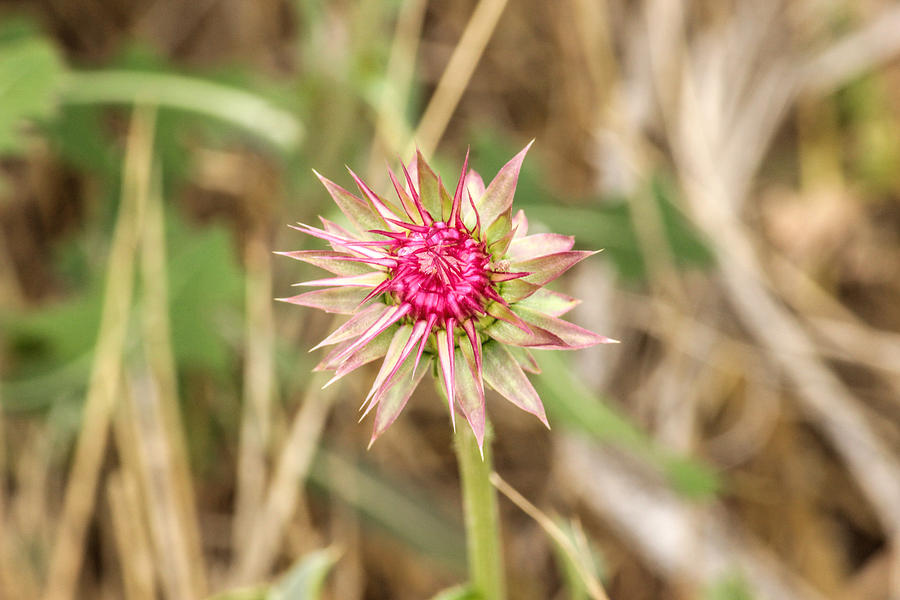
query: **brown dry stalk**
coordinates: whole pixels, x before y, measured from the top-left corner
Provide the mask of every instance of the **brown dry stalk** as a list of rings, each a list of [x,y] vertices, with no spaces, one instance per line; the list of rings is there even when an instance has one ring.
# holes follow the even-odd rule
[[[250,235],[245,249],[246,275],[245,300],[247,313],[246,318],[243,407],[238,458],[237,481],[237,493],[233,531],[233,548],[241,548],[246,544],[256,523],[256,516],[264,495],[267,472],[267,457],[274,372],[274,321],[272,307],[272,268],[267,238],[263,227],[256,227]]]
[[[574,436],[561,435],[558,440],[556,465],[562,478],[570,482],[572,493],[594,513],[601,516],[634,549],[640,553],[649,567],[663,576],[690,586],[705,587],[735,573],[744,577],[754,597],[776,600],[826,600],[808,582],[797,576],[774,555],[730,520],[721,506],[711,503],[700,506],[682,498],[666,486],[654,481],[654,476],[635,463],[610,450]]]
[[[143,517],[139,509],[141,503],[137,484],[130,473],[120,471],[110,475],[107,482],[107,493],[116,545],[122,570],[124,591],[126,600],[155,600],[156,596],[152,557]]]
[[[109,254],[101,320],[98,337],[73,464],[70,470],[56,541],[50,561],[50,568],[45,593],[46,600],[70,600],[75,593],[82,561],[85,534],[94,506],[94,498],[107,439],[110,418],[120,390],[120,380],[133,291],[134,268],[149,188],[155,115],[153,108],[135,108],[127,143],[120,207]]]
[[[595,600],[610,600],[600,582],[585,562],[576,546],[555,522],[546,514],[530,502],[509,484],[496,472],[492,472],[490,478],[492,485],[537,523],[554,542],[563,550],[578,572],[590,596]]]
[[[653,2],[647,12],[648,40],[670,142],[696,224],[702,229],[715,250],[720,283],[743,323],[793,384],[800,407],[840,455],[872,505],[889,538],[895,545],[900,537],[900,462],[867,421],[859,401],[820,357],[813,341],[803,326],[773,294],[749,233],[741,222],[741,211],[750,193],[750,183],[779,124],[801,87],[794,76],[806,72],[791,55],[772,57],[765,54],[764,36],[741,38],[734,33],[707,40],[702,53],[691,54],[681,22],[670,19],[664,2]],[[741,60],[729,69],[703,61],[700,55],[727,55],[736,47]],[[735,82],[752,84],[752,92],[727,105],[730,90],[743,88]],[[764,69],[752,72],[753,57],[769,57]],[[682,76],[671,90],[665,84],[674,72]],[[672,48],[658,44],[661,37],[670,38]],[[671,62],[673,56],[684,58],[683,64]],[[664,37],[662,32],[675,31]]]
[[[168,312],[167,265],[164,224],[164,212],[159,171],[155,170],[151,181],[141,247],[142,316],[144,345],[150,372],[156,386],[160,417],[162,421],[161,442],[165,444],[174,503],[177,519],[184,533],[185,546],[183,550],[190,573],[191,587],[195,597],[202,597],[206,590],[205,562],[201,545],[195,498],[187,452],[184,427],[178,402],[175,360],[173,354]]]
[[[282,449],[264,503],[258,507],[258,515],[249,540],[246,544],[236,549],[237,559],[232,583],[237,585],[250,583],[266,575],[273,565],[281,548],[283,537],[298,501],[303,483],[318,445],[331,402],[338,386],[331,386],[323,390],[319,389],[327,378],[317,375],[310,379],[303,396],[303,402],[293,421],[289,436]]]
[[[415,60],[420,39],[426,4],[425,0],[412,0],[403,4],[398,16],[384,83],[384,89],[377,104],[375,130],[367,171],[372,185],[386,176],[380,162],[388,154],[399,152],[410,135],[409,127],[404,116],[413,79]]]
[[[179,499],[175,489],[171,450],[167,437],[157,385],[148,372],[144,370],[129,373],[121,407],[125,429],[121,431],[120,445],[134,445],[127,458],[128,466],[136,472],[136,478],[140,483],[141,498],[148,523],[155,564],[165,597],[174,600],[203,597],[203,593],[197,591],[188,546],[188,529],[183,525],[178,509]]]
[[[480,0],[472,14],[453,52],[415,132],[414,141],[406,150],[405,155],[411,154],[415,149],[415,142],[425,156],[430,156],[436,148],[462,96],[507,3],[507,0]]]

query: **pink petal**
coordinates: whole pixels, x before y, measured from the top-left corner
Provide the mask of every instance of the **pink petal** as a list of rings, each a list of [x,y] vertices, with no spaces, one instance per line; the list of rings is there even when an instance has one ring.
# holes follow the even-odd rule
[[[580,303],[580,300],[564,294],[545,288],[540,288],[531,295],[515,303],[515,307],[522,307],[534,310],[555,317],[559,317],[568,312]]]
[[[335,183],[326,178],[314,170],[314,174],[318,177],[342,212],[350,220],[363,236],[367,238],[367,230],[385,228],[386,224],[381,216],[368,204],[364,201]]]
[[[485,185],[480,175],[475,171],[470,169],[466,176],[466,187],[465,185],[466,198],[461,207],[461,213],[464,224],[471,232],[477,223],[476,207],[485,191]]]
[[[378,409],[376,413],[373,431],[368,447],[370,448],[375,441],[396,419],[402,411],[414,391],[428,370],[427,366],[416,373],[412,366],[410,361],[406,361],[397,375],[395,382],[385,392],[378,402]]]
[[[393,308],[381,303],[376,303],[363,309],[310,350],[311,352],[324,346],[335,344],[357,337],[370,327],[389,310]]]
[[[502,215],[485,233],[483,236],[488,245],[488,251],[495,257],[502,257],[506,255],[509,247],[516,234],[516,230],[511,228],[510,218],[506,215]]]
[[[563,320],[517,305],[515,309],[518,314],[535,329],[549,332],[562,340],[562,344],[542,344],[533,347],[540,349],[580,349],[603,343],[618,343],[618,341],[595,333]]]
[[[386,221],[389,219],[396,219],[400,218],[400,213],[386,200],[381,198],[360,178],[348,167],[348,171],[359,189],[364,194],[380,217]]]
[[[419,200],[434,220],[442,218],[442,204],[440,196],[440,188],[442,187],[437,176],[427,163],[421,153],[417,151],[416,158],[416,163],[418,174],[418,186]]]
[[[551,233],[542,233],[520,238],[517,232],[517,238],[512,241],[509,248],[508,254],[513,263],[571,250],[574,244],[574,237]]]
[[[533,143],[533,140],[501,169],[487,188],[480,201],[476,206],[484,226],[489,229],[493,223],[503,216],[509,217],[520,169],[525,156]]]
[[[498,320],[485,329],[484,333],[500,343],[523,347],[532,347],[541,348],[551,346],[559,346],[564,344],[563,340],[552,333],[541,328],[531,327],[531,333],[526,333],[521,329],[503,321]]]
[[[345,287],[312,291],[288,298],[280,298],[276,300],[320,309],[330,313],[347,314],[354,314],[359,308],[359,304],[366,296],[368,290],[359,288]]]
[[[347,356],[358,348],[366,344],[374,338],[408,313],[411,307],[407,304],[402,304],[384,313],[381,318],[377,321],[346,349],[338,358]]]
[[[388,255],[377,247],[382,246],[387,242],[359,240],[345,230],[325,219],[320,217],[326,229],[324,230],[300,223],[299,226],[291,226],[291,227],[309,235],[328,241],[336,253],[345,251],[365,257],[377,259],[384,259]]]
[[[448,402],[452,425],[455,432],[455,411],[453,407],[455,374],[455,354],[454,350],[455,342],[453,331],[455,325],[453,319],[449,319],[446,325],[445,329],[437,331],[435,335],[440,367],[440,375],[445,387],[445,391]]]
[[[400,355],[413,332],[413,327],[410,325],[401,325],[395,329],[390,341],[390,345],[386,353],[385,358],[373,383],[372,390],[377,390],[390,372],[398,365],[402,362]],[[371,389],[362,404],[360,410],[366,409],[362,416],[363,417],[374,407],[374,403],[367,408],[366,407],[372,395]]]
[[[367,273],[342,277],[338,277],[307,281],[294,284],[294,286],[309,287],[325,287],[329,286],[374,288],[387,279],[387,274],[381,271],[370,271]]]
[[[406,335],[406,340],[399,354],[393,355],[390,349],[381,369],[364,402],[371,400],[373,405],[377,402],[376,398],[381,396],[391,384],[401,365],[410,355],[415,346],[426,332],[427,325],[425,321],[417,321],[407,336],[406,331],[408,325],[401,327],[395,335],[394,340]],[[413,369],[417,365],[413,364]]]
[[[407,187],[410,194],[423,223],[427,226],[431,225],[434,221],[433,217],[422,203],[420,196],[413,182],[412,177],[417,176],[417,169],[415,159],[410,164],[410,169],[408,170],[404,166],[404,173],[407,183]]]
[[[447,222],[455,225],[459,222],[461,222],[460,214],[461,206],[463,202],[465,183],[469,157],[469,150],[468,147],[458,182],[452,202],[450,213]]]
[[[592,251],[569,251],[560,252],[524,261],[512,263],[511,268],[517,271],[526,271],[532,274],[520,280],[538,286],[542,286],[558,277],[577,263],[597,253]]]
[[[467,174],[466,179],[466,187],[468,192],[475,201],[476,205],[477,206],[485,192],[486,187],[484,183],[483,179],[479,173],[473,169],[470,169]]]
[[[531,330],[525,322],[507,306],[497,302],[489,304],[486,308],[486,312],[491,316],[501,321],[504,321],[520,329],[527,334],[532,334]]]
[[[483,345],[484,367],[484,379],[493,389],[523,410],[533,414],[549,427],[543,406],[537,393],[515,359],[504,346],[492,341]]]
[[[473,432],[479,447],[483,447],[485,421],[485,413],[483,389],[480,373],[477,372],[469,346],[464,344],[455,350],[455,379],[456,405],[465,417]],[[469,352],[463,352],[460,348],[466,348]]]
[[[521,278],[509,281],[503,283],[500,289],[500,295],[510,305],[518,303],[541,290],[541,286],[526,282]]]
[[[389,176],[406,214],[411,221],[417,224],[424,224],[415,202],[402,186],[392,171],[389,170]]]
[[[528,231],[528,221],[524,211],[519,209],[512,220],[512,227],[516,232],[513,240],[517,240],[526,236]]]
[[[514,346],[504,346],[510,353],[524,371],[531,373],[537,374],[541,373],[541,368],[530,351],[525,348]]]
[[[345,253],[329,251],[303,250],[304,251],[274,252],[276,254],[296,259],[329,271],[337,275],[355,275],[370,272],[374,266],[388,267],[396,265],[396,260],[387,258],[383,259],[374,259],[366,257],[353,256]]]
[[[503,272],[489,271],[489,277],[493,283],[499,283],[512,280],[521,278],[530,274],[526,272]]]
[[[326,383],[323,389],[356,369],[385,355],[387,351],[395,330],[397,326],[393,326],[384,331],[365,345],[345,357],[341,355],[352,343],[345,342],[337,346],[314,370],[318,371],[333,370],[335,374],[330,381]]]

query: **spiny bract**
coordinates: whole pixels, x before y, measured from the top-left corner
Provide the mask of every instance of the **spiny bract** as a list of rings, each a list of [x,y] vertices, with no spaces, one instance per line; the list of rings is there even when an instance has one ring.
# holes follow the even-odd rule
[[[353,316],[317,346],[337,345],[315,369],[336,371],[331,383],[368,362],[384,357],[383,364],[363,403],[363,418],[377,406],[372,442],[395,420],[434,360],[455,428],[454,410],[461,411],[482,446],[485,420],[484,382],[514,404],[548,424],[541,401],[523,371],[537,372],[537,364],[528,349],[575,349],[614,341],[557,318],[578,304],[576,299],[543,287],[593,252],[573,251],[573,237],[550,233],[527,235],[528,223],[522,210],[513,217],[511,209],[519,171],[530,144],[504,166],[487,188],[478,173],[469,169],[467,153],[453,198],[419,152],[404,172],[405,186],[390,172],[398,201],[381,198],[351,171],[363,197],[358,197],[316,173],[353,228],[349,230],[322,218],[323,229],[300,224],[294,228],[329,242],[333,251],[299,251],[279,253],[329,270],[335,277],[296,284],[327,288],[283,299],[288,302]]]

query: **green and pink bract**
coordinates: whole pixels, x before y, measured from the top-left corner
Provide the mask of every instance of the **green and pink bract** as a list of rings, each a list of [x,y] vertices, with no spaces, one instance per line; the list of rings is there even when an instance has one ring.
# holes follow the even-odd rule
[[[524,372],[539,372],[529,349],[576,349],[614,341],[558,318],[579,303],[575,298],[547,289],[545,285],[594,252],[573,250],[573,237],[550,233],[527,235],[528,223],[522,210],[512,216],[512,204],[520,169],[530,144],[505,165],[487,188],[477,172],[468,169],[468,153],[452,198],[420,153],[403,170],[403,182],[390,172],[397,201],[382,198],[351,171],[362,197],[357,196],[316,173],[352,226],[349,230],[322,218],[322,229],[301,224],[294,228],[329,242],[332,251],[297,251],[280,253],[330,271],[334,277],[296,284],[326,288],[283,299],[287,302],[353,316],[317,346],[336,346],[315,369],[336,372],[329,384],[365,364],[383,358],[381,367],[362,405],[363,417],[375,409],[373,441],[392,424],[433,362],[455,427],[455,411],[463,414],[481,447],[484,438],[485,420],[484,382],[518,407],[533,414],[547,425],[543,404]]]

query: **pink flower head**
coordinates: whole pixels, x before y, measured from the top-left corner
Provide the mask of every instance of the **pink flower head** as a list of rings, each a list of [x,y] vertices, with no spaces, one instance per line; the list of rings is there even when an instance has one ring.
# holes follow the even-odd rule
[[[358,197],[316,173],[353,228],[349,230],[322,218],[323,229],[301,224],[294,228],[329,242],[333,251],[298,251],[281,253],[330,271],[336,276],[297,284],[326,288],[283,299],[287,302],[353,316],[317,346],[336,346],[315,369],[336,371],[331,383],[368,362],[384,357],[381,368],[363,403],[363,417],[377,407],[372,442],[397,418],[416,386],[434,362],[455,428],[455,410],[462,412],[481,447],[485,432],[484,382],[514,404],[548,424],[541,401],[523,371],[539,371],[529,349],[577,349],[614,341],[557,318],[579,303],[575,298],[547,289],[545,285],[594,252],[573,251],[573,237],[549,233],[527,235],[528,223],[522,210],[512,217],[511,208],[519,171],[530,144],[505,165],[487,188],[475,170],[468,170],[468,153],[452,198],[420,153],[404,171],[405,185],[390,173],[398,199],[394,202],[379,196],[351,171],[363,197]]]

